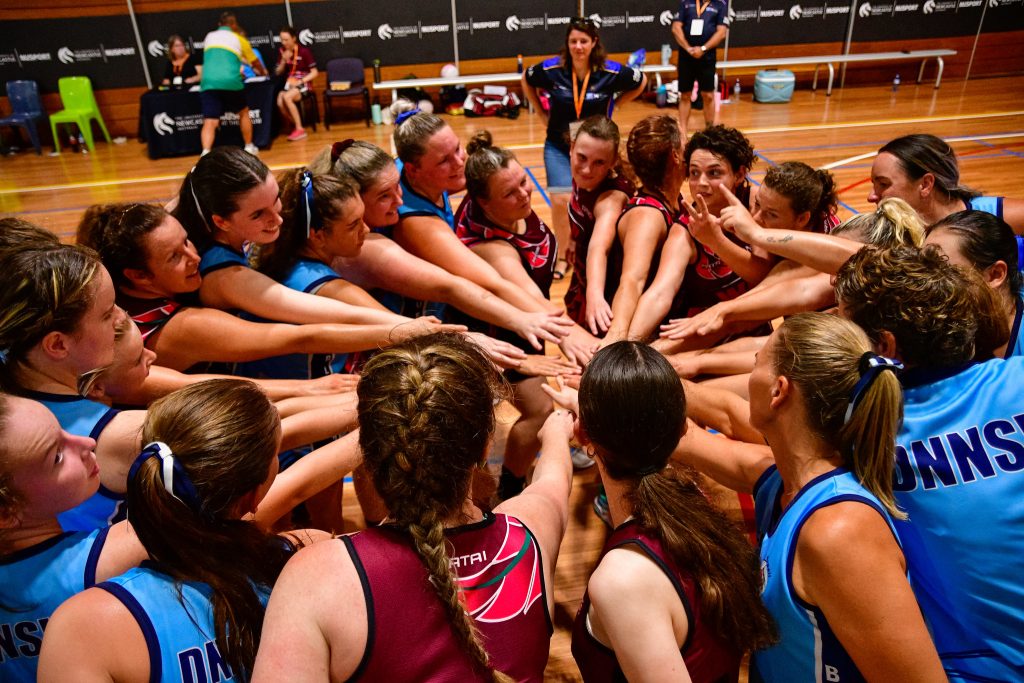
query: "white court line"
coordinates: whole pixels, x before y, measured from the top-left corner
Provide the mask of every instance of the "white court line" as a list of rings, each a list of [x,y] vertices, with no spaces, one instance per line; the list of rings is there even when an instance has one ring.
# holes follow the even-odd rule
[[[876,121],[802,125],[786,127],[748,129],[743,131],[746,135],[757,134],[795,132],[806,130],[853,128],[946,121],[954,120],[963,121],[1024,115],[1023,111],[991,112],[967,116],[959,115],[895,119]],[[96,181],[0,190],[0,196],[91,188],[96,187],[113,186],[180,180],[183,175],[168,175],[119,180]],[[505,148],[512,150],[538,149],[544,146],[540,144],[510,145]],[[269,167],[274,171],[296,168],[299,164],[289,164]],[[976,136],[970,136],[963,139],[971,139]]]
[[[1015,138],[1024,137],[1024,133],[1009,133],[1005,134],[996,134],[984,135],[962,136],[944,138],[946,142],[955,142],[985,140],[998,139]],[[839,160],[819,167],[825,170],[830,170],[851,163],[873,157],[877,155],[877,151],[873,151]]]

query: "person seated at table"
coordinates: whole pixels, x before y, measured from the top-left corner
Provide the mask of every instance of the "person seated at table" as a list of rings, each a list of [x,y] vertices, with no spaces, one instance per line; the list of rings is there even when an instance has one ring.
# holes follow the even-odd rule
[[[201,78],[201,72],[202,66],[196,63],[182,38],[178,34],[173,34],[168,38],[166,46],[168,60],[166,64],[161,85],[182,88],[198,83]]]
[[[201,75],[201,95],[203,123],[201,132],[202,154],[207,154],[212,148],[221,116],[226,111],[238,112],[239,126],[246,152],[257,154],[259,149],[253,143],[253,127],[245,97],[241,69],[242,63],[248,63],[258,75],[266,75],[266,71],[247,39],[237,31],[237,19],[233,13],[225,12],[220,16],[218,28],[207,34],[204,40],[204,69]]]
[[[315,59],[309,49],[298,42],[296,28],[286,25],[280,32],[281,45],[278,52],[278,60],[274,72],[279,76],[284,76],[283,89],[278,93],[276,101],[285,122],[291,121],[296,128],[286,137],[290,141],[296,141],[307,137],[299,107],[304,93],[308,91],[309,85],[319,74]]]

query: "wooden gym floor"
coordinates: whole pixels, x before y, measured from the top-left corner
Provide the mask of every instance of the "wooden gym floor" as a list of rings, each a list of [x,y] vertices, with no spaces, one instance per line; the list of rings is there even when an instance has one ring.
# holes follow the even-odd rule
[[[1024,197],[1024,105],[1024,76],[947,82],[937,91],[928,84],[904,84],[896,94],[886,85],[837,89],[830,98],[800,87],[789,105],[752,104],[749,91],[742,94],[740,103],[722,106],[721,122],[742,129],[754,143],[759,159],[750,177],[757,182],[768,166],[792,159],[832,169],[841,192],[841,217],[872,208],[868,201],[871,154],[889,139],[909,133],[927,132],[949,139],[959,155],[962,182],[989,195]],[[100,142],[93,154],[34,155],[30,150],[0,159],[0,215],[16,214],[70,239],[83,209],[94,203],[129,201],[165,201],[174,196],[184,173],[195,163],[195,157],[149,160],[143,145],[133,139],[122,145]],[[548,669],[548,680],[580,680],[569,650],[569,632],[580,598],[605,536],[605,527],[590,510],[597,486],[595,469],[577,472],[571,502],[570,525],[560,555],[554,584],[556,629]],[[475,130],[490,129],[497,143],[512,148],[543,188],[543,123],[524,111],[518,120],[448,118],[456,132],[466,141]],[[276,171],[307,162],[326,144],[349,137],[363,138],[390,150],[390,125],[366,128],[361,121],[337,122],[329,132],[321,125],[304,140],[292,144],[279,137],[260,157]],[[625,136],[637,120],[655,113],[673,113],[673,109],[659,110],[647,103],[630,103],[614,116]],[[736,496],[722,489],[712,491],[729,512],[739,519],[744,515]],[[353,496],[347,496],[345,512],[354,529],[362,520]],[[535,191],[533,204],[545,220],[550,214],[543,191]],[[700,124],[701,113],[691,113],[691,130]],[[565,283],[554,288],[559,299],[565,291]]]

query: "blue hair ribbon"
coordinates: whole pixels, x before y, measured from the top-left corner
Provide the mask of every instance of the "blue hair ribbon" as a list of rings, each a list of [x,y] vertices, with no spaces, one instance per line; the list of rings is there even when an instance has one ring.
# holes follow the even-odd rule
[[[4,349],[0,349],[0,365],[7,363],[10,352],[9,347]]]
[[[883,372],[887,370],[897,372],[903,369],[904,365],[899,361],[878,355],[870,351],[864,353],[861,357],[859,363],[860,378],[853,388],[844,419],[844,424],[848,423],[867,390],[875,379]]]
[[[399,114],[395,117],[395,125],[396,127],[400,126],[403,122],[415,115],[421,113],[420,107],[416,107],[410,110],[406,111]]]
[[[319,214],[316,210],[314,195],[313,178],[309,170],[303,170],[301,177],[302,199],[306,220],[306,238],[310,236],[311,230],[319,231],[322,227],[322,223]]]
[[[175,458],[173,452],[165,442],[155,441],[145,446],[130,468],[127,481],[133,481],[142,465],[151,458],[159,458],[161,462],[159,470],[160,477],[167,492],[197,514],[201,514],[201,500],[197,491],[180,462]]]

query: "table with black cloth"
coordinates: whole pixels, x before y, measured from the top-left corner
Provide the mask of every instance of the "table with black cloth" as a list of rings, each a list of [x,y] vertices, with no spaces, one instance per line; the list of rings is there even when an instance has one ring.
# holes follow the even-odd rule
[[[203,121],[199,91],[181,90],[152,90],[143,94],[140,99],[139,140],[148,143],[149,156],[153,159],[171,156],[198,155],[202,149],[200,135]],[[275,84],[272,80],[245,84],[245,94],[253,124],[253,143],[261,149],[269,147],[273,138],[272,121],[276,108],[274,104]],[[243,146],[237,115],[228,113],[222,117],[215,144]]]

